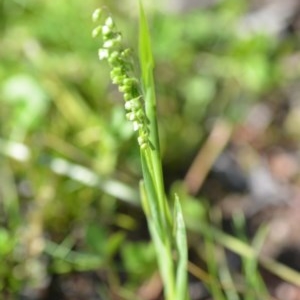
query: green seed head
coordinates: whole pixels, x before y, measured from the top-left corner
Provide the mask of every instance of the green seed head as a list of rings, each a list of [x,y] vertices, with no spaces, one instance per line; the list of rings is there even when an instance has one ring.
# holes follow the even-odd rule
[[[128,48],[126,49],[122,49],[122,34],[116,30],[115,23],[109,14],[102,23],[94,29],[92,33],[93,37],[101,36],[102,40],[102,46],[99,50],[98,54],[100,60],[107,59],[109,64],[112,69],[110,73],[110,76],[113,83],[118,85],[119,90],[123,95],[125,102],[126,117],[133,125],[133,130],[138,132],[138,143],[141,149],[146,149],[149,145],[149,132],[147,120],[145,113],[139,86],[138,79],[130,75],[134,69],[133,67],[132,50]],[[103,13],[102,9],[96,9],[93,15],[93,21],[99,21],[100,17]]]

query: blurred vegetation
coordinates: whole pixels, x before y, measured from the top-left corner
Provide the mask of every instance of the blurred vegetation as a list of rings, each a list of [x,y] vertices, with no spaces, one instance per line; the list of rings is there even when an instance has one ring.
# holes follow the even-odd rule
[[[137,43],[137,11],[133,2],[123,1],[122,6],[116,1],[0,0],[0,152],[0,294],[12,299],[16,295],[47,287],[54,274],[70,274],[74,272],[97,271],[100,279],[97,291],[105,299],[110,299],[112,290],[127,299],[133,299],[136,290],[156,272],[154,249],[149,241],[145,220],[139,206],[138,182],[140,178],[139,153],[131,127],[126,120],[121,96],[110,82],[106,65],[98,62],[97,54],[98,44],[91,37],[91,14],[96,7],[106,3],[113,13],[129,46],[134,48]],[[215,120],[221,118],[235,125],[243,121],[249,108],[255,103],[274,98],[275,106],[279,94],[284,94],[299,78],[299,66],[287,69],[285,63],[299,48],[299,43],[288,35],[279,39],[260,34],[245,35],[238,31],[238,23],[247,10],[247,3],[243,1],[226,0],[215,6],[178,15],[162,13],[149,6],[154,54],[163,161],[167,187],[180,193],[191,233],[191,247],[205,262],[205,253],[201,250],[199,233],[194,236],[198,224],[208,222],[209,210],[203,196],[192,197],[187,195],[176,181],[181,180],[212,127]],[[299,136],[292,125],[287,124],[284,129],[292,142],[296,142]],[[217,248],[210,237],[204,243],[211,256],[210,247]],[[281,133],[274,132],[265,143],[272,143]],[[210,265],[207,269],[218,278],[216,266]],[[227,274],[226,265],[222,270]]]

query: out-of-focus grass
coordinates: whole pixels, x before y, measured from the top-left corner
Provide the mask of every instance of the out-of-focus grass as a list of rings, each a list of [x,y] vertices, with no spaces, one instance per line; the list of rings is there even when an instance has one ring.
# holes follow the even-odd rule
[[[48,278],[47,269],[58,272],[74,269],[98,268],[101,264],[93,262],[93,256],[107,265],[124,238],[123,229],[130,230],[136,226],[134,220],[130,216],[126,218],[117,212],[119,198],[132,203],[137,202],[136,182],[124,173],[117,171],[118,160],[124,155],[122,148],[134,162],[136,149],[130,147],[131,130],[125,119],[122,109],[117,103],[119,98],[115,91],[109,87],[106,73],[99,68],[97,58],[93,54],[97,47],[90,34],[92,26],[90,19],[91,13],[98,3],[94,1],[65,3],[58,1],[46,1],[39,3],[32,1],[1,1],[1,64],[0,68],[1,88],[1,197],[3,208],[1,219],[3,247],[7,245],[3,252],[6,258],[0,273],[1,290],[16,291],[27,284],[41,287]],[[54,258],[53,263],[47,266],[42,258],[44,250]],[[74,248],[87,251],[86,257],[72,252]],[[100,242],[100,231],[105,232],[105,250]],[[72,242],[55,247],[53,243],[60,243],[67,240]],[[99,231],[91,231],[91,224],[97,224]],[[119,228],[110,234],[111,226]],[[134,165],[131,172],[135,174]],[[83,239],[82,245],[77,244]],[[98,240],[98,246],[93,245]]]

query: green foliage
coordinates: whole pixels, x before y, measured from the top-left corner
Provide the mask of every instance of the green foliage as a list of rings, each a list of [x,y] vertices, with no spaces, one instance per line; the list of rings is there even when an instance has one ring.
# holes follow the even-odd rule
[[[299,48],[294,40],[276,40],[263,34],[243,36],[237,31],[237,24],[247,8],[246,1],[222,1],[213,7],[180,15],[163,14],[153,10],[146,13],[150,21],[148,26],[142,13],[140,37],[136,35],[138,11],[127,0],[120,6],[119,1],[62,1],[2,0],[0,4],[0,124],[0,260],[0,293],[11,298],[25,290],[44,287],[54,274],[93,270],[105,273],[107,282],[100,284],[99,290],[110,290],[126,299],[134,299],[133,294],[159,268],[163,269],[165,283],[179,289],[178,300],[184,297],[186,286],[187,251],[183,214],[188,230],[188,247],[205,262],[210,273],[206,284],[217,299],[238,299],[237,293],[254,300],[253,288],[265,296],[265,290],[258,272],[258,263],[278,276],[296,284],[300,275],[273,261],[258,261],[257,255],[264,235],[263,228],[251,242],[245,238],[243,222],[237,224],[238,238],[226,235],[207,217],[211,209],[205,202],[210,200],[188,195],[180,185],[176,186],[172,182],[181,178],[189,163],[210,130],[212,120],[219,117],[227,119],[234,124],[242,121],[251,104],[280,93],[286,94],[290,86],[299,80],[299,69],[294,64],[287,73],[284,61]],[[108,66],[98,62],[95,52],[99,43],[91,38],[92,24],[90,16],[95,7],[107,3],[123,33],[122,44],[137,45],[140,39],[140,50],[132,50],[133,59],[121,61],[128,67],[120,85],[121,93],[110,82]],[[243,257],[242,288],[233,284],[235,276],[225,258],[224,247]],[[147,239],[139,205],[139,181],[144,171],[144,181],[141,185],[142,203],[156,245],[140,241]],[[299,136],[297,129],[298,113],[296,109],[282,129],[292,137],[292,143],[296,144]],[[129,115],[130,122],[126,119],[122,95],[128,88],[131,93],[127,106],[128,114],[145,109],[147,123],[142,115]],[[176,191],[182,208],[176,199],[167,203],[162,179],[161,162],[164,167],[164,178],[168,187],[172,185],[169,199],[173,199]],[[139,55],[142,79],[139,83],[123,81],[139,77],[131,68]],[[139,140],[142,150],[135,144],[136,134],[132,129],[134,120],[145,135]],[[156,251],[161,260],[157,265],[154,258]],[[158,127],[154,118],[156,108],[158,112]],[[157,128],[161,136],[158,143]],[[142,168],[139,159],[140,153],[142,157]],[[154,77],[157,100],[154,91]]]
[[[39,84],[39,83],[29,76],[25,74],[20,74],[9,79],[3,83],[3,100],[7,102],[11,109],[10,117],[11,115],[10,123],[6,124],[11,131],[12,139],[21,140],[27,135],[28,131],[34,129],[34,127],[39,125],[48,108],[49,100],[47,96]]]
[[[121,252],[122,258],[126,272],[128,273],[131,279],[130,282],[138,287],[138,284],[142,284],[143,278],[148,278],[156,271],[155,253],[154,249],[153,244],[140,242],[135,242],[133,243],[126,243],[122,248]]]

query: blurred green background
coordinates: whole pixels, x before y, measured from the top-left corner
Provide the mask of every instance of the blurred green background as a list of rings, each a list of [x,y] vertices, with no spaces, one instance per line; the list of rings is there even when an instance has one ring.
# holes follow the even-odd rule
[[[108,6],[128,45],[137,53],[138,10],[136,1],[116,1],[0,0],[0,200],[0,293],[3,299],[106,299],[132,299],[141,285],[155,274],[156,267],[154,251],[149,241],[145,219],[139,206],[138,183],[141,177],[138,148],[130,125],[125,118],[122,97],[110,82],[107,64],[98,61],[97,52],[99,41],[92,39],[91,34],[94,25],[91,20],[92,11],[102,5]],[[284,28],[277,36],[240,30],[243,18],[251,9],[251,2],[226,0],[213,5],[177,13],[161,10],[163,4],[145,3],[150,23],[154,56],[162,153],[167,191],[178,189],[195,156],[211,131],[216,120],[225,120],[234,129],[244,122],[250,109],[258,103],[266,103],[275,112],[258,148],[267,148],[273,145],[288,145],[297,150],[300,131],[297,110],[288,110],[299,91],[295,87],[300,76],[299,51],[299,32],[296,27]],[[186,217],[193,225],[208,214],[207,204],[211,199],[200,192],[194,198],[183,193]],[[66,289],[75,290],[78,283],[84,298],[67,296]],[[65,290],[56,295],[49,287],[64,286]],[[192,237],[190,246],[193,250],[193,241],[198,238]],[[283,119],[276,119],[281,113],[285,114]]]

